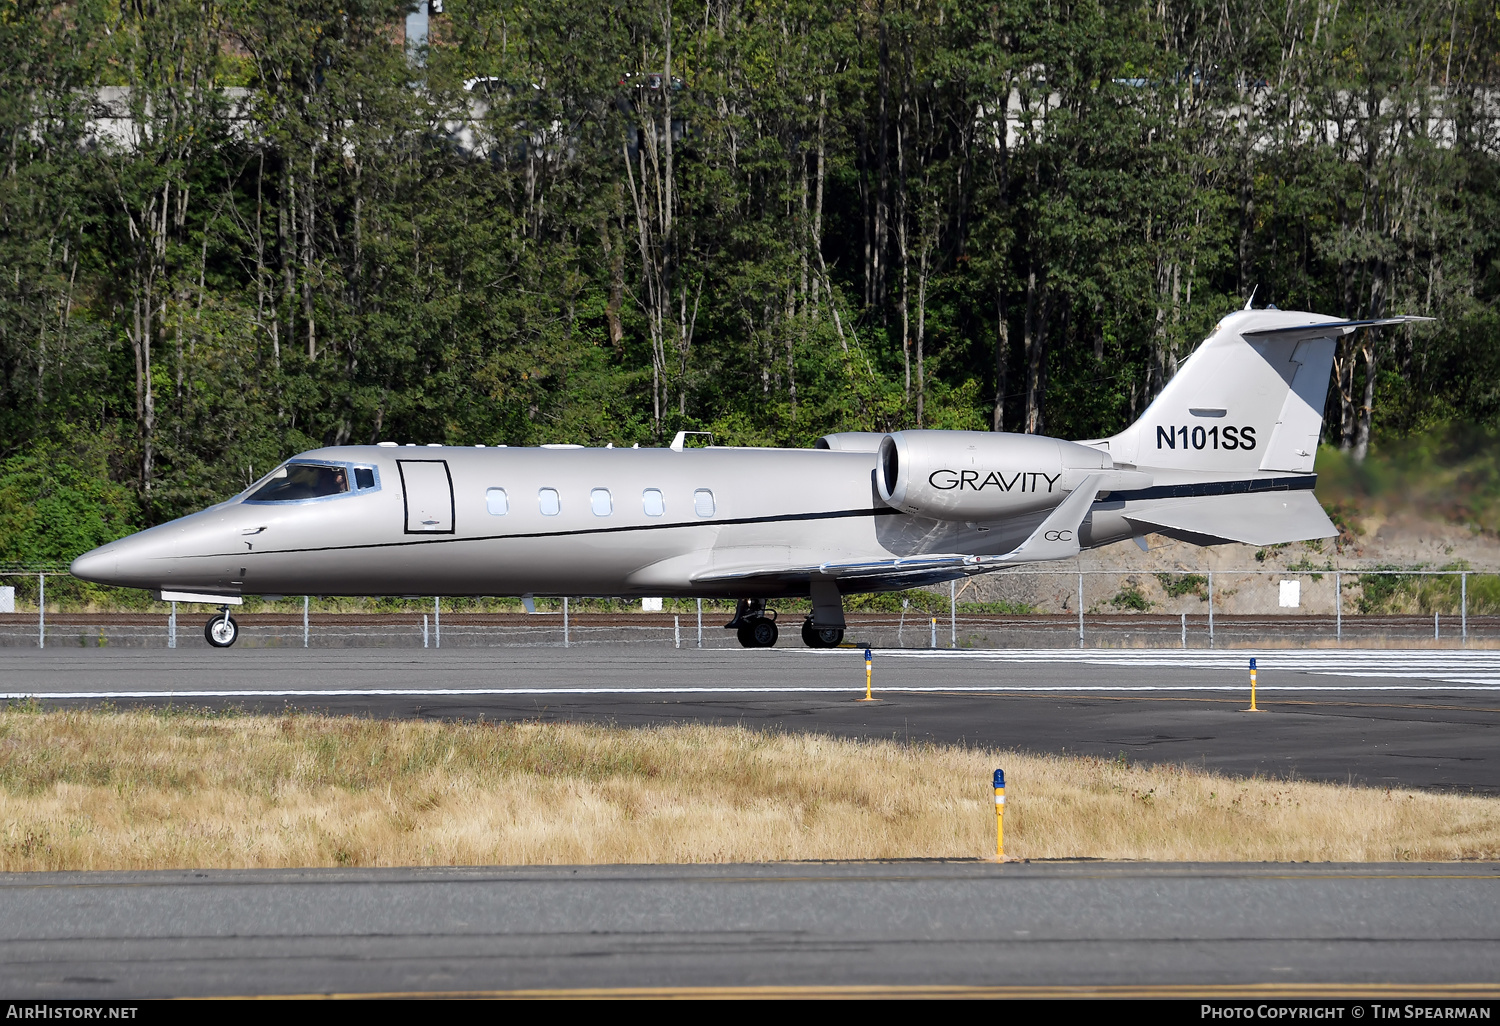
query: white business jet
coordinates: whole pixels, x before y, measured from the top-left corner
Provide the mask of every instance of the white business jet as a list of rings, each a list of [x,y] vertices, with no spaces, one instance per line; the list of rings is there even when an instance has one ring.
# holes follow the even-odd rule
[[[1034,435],[925,430],[827,435],[812,450],[688,446],[682,433],[667,449],[378,445],[323,448],[297,455],[229,501],[97,548],[72,562],[74,576],[99,583],[148,589],[162,599],[222,606],[205,630],[211,645],[231,646],[239,631],[229,611],[245,594],[691,597],[739,600],[731,627],[746,648],[775,645],[779,629],[767,599],[811,597],[802,637],[809,647],[835,647],[844,635],[843,594],[912,588],[1029,563],[1075,558],[1081,551],[1154,532],[1199,544],[1234,542],[1264,545],[1335,536],[1337,532],[1313,495],[1313,470],[1336,339],[1357,329],[1423,319],[1404,317],[1357,321],[1286,311],[1245,309],[1225,316],[1136,422],[1113,437],[1075,442]]]

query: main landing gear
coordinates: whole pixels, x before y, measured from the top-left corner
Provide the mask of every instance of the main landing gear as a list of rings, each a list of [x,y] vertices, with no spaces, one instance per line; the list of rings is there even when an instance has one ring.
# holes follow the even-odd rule
[[[222,609],[222,615],[212,618],[205,626],[205,637],[210,645],[217,648],[226,648],[232,646],[238,638],[238,626],[235,620],[229,615],[229,608],[226,604]]]
[[[809,588],[813,609],[801,626],[802,641],[810,648],[836,648],[843,642],[845,626],[841,597],[835,580],[814,578]],[[764,599],[742,599],[737,602],[735,616],[725,628],[736,630],[739,643],[745,648],[772,647],[779,637],[775,611],[766,609]]]
[[[725,629],[736,629],[738,642],[745,648],[768,648],[775,645],[779,637],[775,611],[766,609],[764,599],[740,599],[737,604],[735,616]]]
[[[845,630],[841,627],[816,627],[811,616],[802,623],[802,637],[805,644],[811,648],[835,648],[842,642]]]

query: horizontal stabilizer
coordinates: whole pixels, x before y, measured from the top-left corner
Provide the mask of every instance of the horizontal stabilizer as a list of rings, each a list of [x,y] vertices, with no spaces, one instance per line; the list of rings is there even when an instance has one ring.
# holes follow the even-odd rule
[[[1391,326],[1413,322],[1431,321],[1435,318],[1403,315],[1395,317],[1363,320],[1331,321],[1279,327],[1246,330],[1241,333],[1244,338],[1251,338],[1302,333],[1325,333],[1336,330],[1340,336],[1362,327],[1374,327]]]
[[[1311,491],[1298,490],[1204,497],[1130,511],[1125,516],[1133,525],[1179,531],[1204,537],[1255,545],[1270,545],[1332,537],[1339,533]]]

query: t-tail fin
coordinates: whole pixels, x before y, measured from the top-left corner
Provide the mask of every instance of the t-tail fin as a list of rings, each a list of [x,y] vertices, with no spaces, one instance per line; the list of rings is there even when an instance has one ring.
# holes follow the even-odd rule
[[[1260,471],[1312,473],[1337,338],[1357,329],[1431,319],[1405,316],[1375,320],[1349,321],[1293,311],[1248,310],[1229,313],[1195,351],[1137,421],[1121,433],[1105,440],[1114,463],[1178,470],[1242,473]]]

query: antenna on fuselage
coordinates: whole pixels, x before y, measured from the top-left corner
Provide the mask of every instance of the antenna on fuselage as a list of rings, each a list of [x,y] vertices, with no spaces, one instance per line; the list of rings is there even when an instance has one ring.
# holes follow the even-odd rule
[[[1243,309],[1247,311],[1251,310],[1254,297],[1258,289],[1258,284],[1252,287],[1252,291]]]

